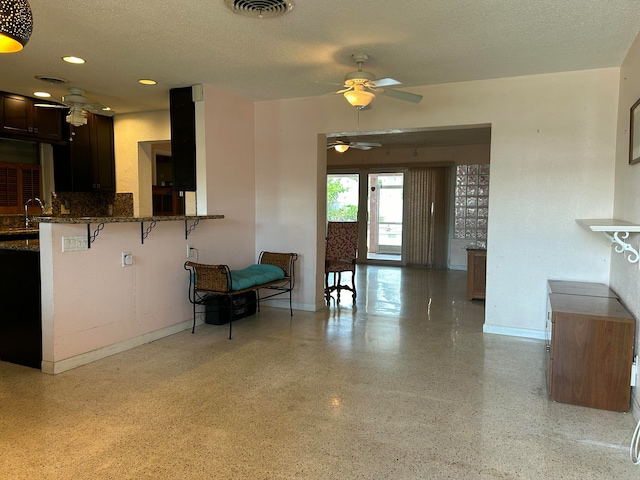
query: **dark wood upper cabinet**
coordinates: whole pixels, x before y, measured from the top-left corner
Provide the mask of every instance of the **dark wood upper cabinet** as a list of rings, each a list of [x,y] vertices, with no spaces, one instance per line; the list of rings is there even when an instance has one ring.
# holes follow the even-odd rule
[[[63,109],[34,107],[33,112],[32,123],[34,131],[34,135],[39,139],[44,140],[58,141],[63,140],[62,135],[62,123],[64,122],[63,117],[67,111]]]
[[[171,146],[173,161],[173,186],[175,191],[196,191],[196,145],[195,122],[195,108],[193,100],[191,87],[170,89],[170,114]]]
[[[64,109],[36,107],[36,100],[29,97],[7,93],[0,92],[0,132],[5,136],[33,141],[40,141],[50,143],[63,142],[67,139],[62,138],[62,129]]]
[[[87,113],[87,125],[76,127],[68,125],[64,128],[68,133],[70,140],[68,145],[54,146],[54,174],[56,190],[61,191],[88,192],[94,191],[109,192],[115,192],[115,169],[113,123],[113,119],[105,116]]]

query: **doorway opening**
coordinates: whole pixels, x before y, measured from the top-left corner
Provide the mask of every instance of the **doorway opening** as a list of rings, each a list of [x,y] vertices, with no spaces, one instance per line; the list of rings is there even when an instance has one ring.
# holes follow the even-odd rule
[[[367,260],[377,260],[402,261],[403,218],[403,203],[404,173],[368,173],[368,211],[367,234]]]
[[[171,144],[167,142],[152,145],[152,207],[153,215],[162,215],[166,216],[181,215],[185,213],[185,206],[184,197],[181,193],[174,190],[173,185],[173,159],[171,155]]]

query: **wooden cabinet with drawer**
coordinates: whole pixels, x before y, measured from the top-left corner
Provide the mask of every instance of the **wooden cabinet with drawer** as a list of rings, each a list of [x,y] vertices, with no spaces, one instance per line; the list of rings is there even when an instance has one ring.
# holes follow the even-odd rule
[[[548,316],[550,324],[550,343],[548,347],[548,389],[552,400],[565,403],[616,411],[628,411],[630,406],[631,378],[634,350],[635,328],[635,319],[614,296],[597,296],[563,293],[549,293]]]

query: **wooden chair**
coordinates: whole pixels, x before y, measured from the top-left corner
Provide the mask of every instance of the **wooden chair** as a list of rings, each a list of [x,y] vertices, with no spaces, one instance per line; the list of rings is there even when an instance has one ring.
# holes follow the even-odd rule
[[[358,232],[359,226],[358,222],[328,222],[327,229],[325,266],[325,298],[328,305],[330,303],[331,293],[337,291],[337,301],[340,302],[340,294],[341,290],[347,290],[352,292],[353,302],[355,305],[357,295],[355,283],[355,272],[358,244]],[[351,286],[341,283],[341,272],[351,272]],[[333,273],[333,284],[329,285],[329,275]]]

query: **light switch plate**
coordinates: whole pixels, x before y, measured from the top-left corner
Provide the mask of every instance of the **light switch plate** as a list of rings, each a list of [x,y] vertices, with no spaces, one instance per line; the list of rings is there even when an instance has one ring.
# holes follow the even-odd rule
[[[88,250],[88,236],[84,235],[80,235],[76,236],[62,236],[62,252],[68,252]]]

